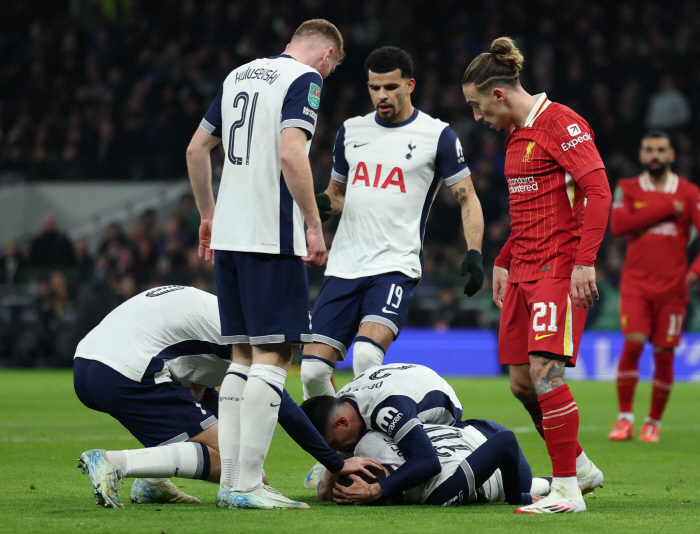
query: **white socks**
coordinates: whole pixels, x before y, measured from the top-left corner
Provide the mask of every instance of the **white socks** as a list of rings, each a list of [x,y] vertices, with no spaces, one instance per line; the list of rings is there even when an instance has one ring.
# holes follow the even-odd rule
[[[356,377],[363,373],[366,369],[382,364],[385,354],[381,347],[372,342],[367,337],[358,337],[355,341],[353,351],[353,372]]]
[[[629,423],[634,424],[634,414],[630,412],[620,412],[618,416],[618,420],[626,419]]]
[[[552,481],[551,490],[554,491],[556,490],[566,498],[571,499],[579,498],[580,492],[579,490],[576,475],[571,477],[554,477]]]
[[[218,437],[222,471],[220,485],[232,487],[238,463],[240,444],[240,413],[244,389],[247,383],[246,378],[250,371],[250,367],[235,363],[231,363],[220,388],[219,401],[219,432]]]
[[[194,442],[183,442],[162,446],[142,449],[105,452],[108,459],[123,473],[125,478],[164,478],[177,477],[193,479],[201,479],[205,468],[205,453],[208,457],[208,451],[203,451],[204,445]]]
[[[304,400],[317,396],[324,395],[334,396],[335,392],[331,380],[334,368],[332,362],[313,356],[303,356],[301,364],[301,377],[303,389]]]
[[[258,488],[262,483],[262,472],[264,461],[268,452],[277,421],[282,393],[286,379],[287,371],[281,368],[270,365],[253,364],[250,369],[240,408],[240,448],[238,460],[238,473],[233,484],[234,490],[244,492]]]
[[[543,477],[534,477],[532,480],[531,490],[530,492],[532,495],[545,496],[549,494],[551,487],[550,481]]]

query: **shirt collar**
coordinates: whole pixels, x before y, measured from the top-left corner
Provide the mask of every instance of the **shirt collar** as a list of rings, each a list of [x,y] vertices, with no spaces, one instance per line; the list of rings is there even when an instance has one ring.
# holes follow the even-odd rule
[[[397,123],[392,123],[386,122],[380,119],[377,113],[375,113],[375,122],[379,125],[388,128],[396,128],[404,126],[409,124],[415,120],[419,114],[419,110],[416,108],[414,108],[414,112],[409,118],[404,121]]]
[[[534,95],[537,99],[527,118],[523,127],[530,127],[534,122],[551,103],[548,99],[546,93],[542,93],[537,95]]]

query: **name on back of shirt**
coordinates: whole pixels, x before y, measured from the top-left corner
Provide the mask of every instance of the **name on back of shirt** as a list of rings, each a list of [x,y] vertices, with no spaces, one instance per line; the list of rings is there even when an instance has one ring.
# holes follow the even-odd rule
[[[236,76],[235,83],[249,79],[257,79],[266,82],[271,86],[281,75],[276,69],[259,68],[255,69],[248,67],[247,69],[241,72],[236,72]]]

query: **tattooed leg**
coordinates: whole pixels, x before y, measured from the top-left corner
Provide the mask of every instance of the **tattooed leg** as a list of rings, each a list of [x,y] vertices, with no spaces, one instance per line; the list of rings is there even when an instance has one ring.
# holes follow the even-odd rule
[[[565,384],[564,373],[567,357],[544,352],[534,352],[529,354],[530,364],[530,375],[534,386],[538,396],[544,395]]]

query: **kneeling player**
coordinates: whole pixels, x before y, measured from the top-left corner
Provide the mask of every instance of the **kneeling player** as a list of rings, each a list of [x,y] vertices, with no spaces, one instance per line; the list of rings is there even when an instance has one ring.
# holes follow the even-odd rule
[[[117,493],[118,482],[125,478],[136,477],[130,496],[135,503],[164,502],[200,502],[176,488],[167,478],[174,476],[220,482],[221,464],[218,449],[218,425],[217,421],[218,393],[212,388],[220,385],[229,367],[230,349],[226,338],[220,335],[218,303],[215,296],[193,288],[178,286],[166,286],[145,292],[130,299],[112,312],[79,343],[74,362],[74,381],[77,397],[89,408],[111,414],[147,448],[121,451],[89,450],[80,455],[80,465],[93,483],[99,503],[107,507],[123,508]],[[279,423],[295,441],[300,442],[317,433],[303,413],[286,392],[282,390]],[[306,449],[332,472],[352,473],[363,464],[356,460],[343,462],[317,435],[316,447]],[[308,507],[302,503],[295,503],[299,508]]]
[[[551,479],[533,478],[530,467],[513,433],[498,423],[482,420],[472,420],[456,426],[424,424],[423,428],[430,439],[441,464],[441,472],[422,484],[403,491],[399,500],[404,504],[451,506],[477,503],[504,502],[511,504],[530,504],[540,496],[549,494]],[[364,435],[355,449],[357,455],[369,455],[382,463],[385,475],[390,476],[404,464],[405,460],[393,439],[380,432],[372,431]],[[340,504],[377,504],[382,502],[367,500],[357,489],[368,485],[365,478],[351,475],[352,486],[334,485],[340,477],[324,471],[317,489],[317,497],[321,500],[334,500]]]

